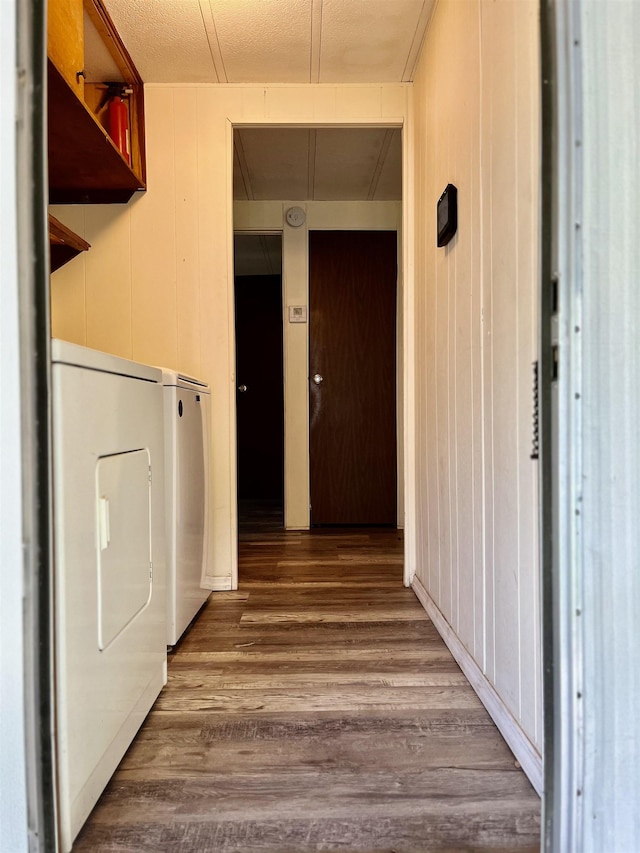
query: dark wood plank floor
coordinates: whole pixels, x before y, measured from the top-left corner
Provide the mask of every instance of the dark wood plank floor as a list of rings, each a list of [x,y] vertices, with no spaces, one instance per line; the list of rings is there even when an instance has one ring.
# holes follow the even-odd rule
[[[297,853],[308,851],[538,851],[540,801],[412,592],[402,587],[402,534],[388,529],[286,533],[277,530],[263,511],[258,528],[240,537],[241,584],[238,593],[215,593],[169,662],[169,682],[74,846],[74,851],[219,851]]]

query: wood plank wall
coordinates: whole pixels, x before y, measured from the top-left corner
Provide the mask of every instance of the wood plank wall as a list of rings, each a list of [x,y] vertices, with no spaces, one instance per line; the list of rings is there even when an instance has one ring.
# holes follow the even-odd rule
[[[213,589],[231,589],[237,564],[235,473],[235,374],[233,335],[233,269],[232,124],[363,124],[402,125],[407,115],[409,84],[249,86],[245,85],[145,86],[148,191],[126,205],[55,207],[53,215],[92,244],[91,257],[76,259],[52,275],[51,290],[53,335],[136,360],[177,369],[210,382],[213,391],[211,472],[214,492],[210,507],[209,578]]]
[[[415,81],[414,102],[416,277],[415,281],[417,534],[417,577],[525,734],[540,749],[542,739],[537,531],[537,462],[530,460],[532,428],[532,363],[537,357],[538,225],[538,4],[532,0],[440,0],[430,27]],[[458,233],[447,248],[436,249],[436,202],[448,181],[458,186]]]
[[[537,68],[537,4],[532,0],[439,0],[413,87],[413,124],[404,163],[414,171],[415,184],[405,183],[408,198],[415,196],[414,215],[407,224],[408,246],[415,232],[416,498],[418,575],[458,636],[533,742],[540,745],[539,615],[536,543],[536,467],[530,460],[531,362],[535,357],[535,286],[537,274]],[[213,487],[210,574],[218,589],[231,586],[235,561],[234,378],[232,338],[232,124],[401,123],[409,119],[410,85],[258,86],[147,87],[148,193],[125,206],[56,208],[55,215],[93,245],[90,251],[57,272],[51,280],[54,335],[141,361],[164,364],[202,377],[213,385],[212,461]],[[449,180],[459,186],[459,233],[448,249],[435,249],[435,202]],[[408,267],[407,288],[414,285]]]

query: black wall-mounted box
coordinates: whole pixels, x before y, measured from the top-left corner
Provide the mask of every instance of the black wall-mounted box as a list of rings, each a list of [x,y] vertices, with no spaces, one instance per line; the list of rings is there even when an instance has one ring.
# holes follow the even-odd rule
[[[452,184],[448,184],[437,202],[437,246],[440,247],[446,246],[455,234],[457,229],[457,188]]]

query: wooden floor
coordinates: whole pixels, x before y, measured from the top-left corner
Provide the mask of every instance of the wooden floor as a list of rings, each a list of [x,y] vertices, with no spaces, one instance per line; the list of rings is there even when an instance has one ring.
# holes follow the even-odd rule
[[[169,662],[169,682],[75,844],[74,851],[146,851],[302,853],[306,851],[536,851],[539,847],[540,801],[412,592],[402,587],[402,537],[396,530],[363,530],[286,533],[274,529],[266,513],[256,529],[240,537],[240,591],[214,594]]]

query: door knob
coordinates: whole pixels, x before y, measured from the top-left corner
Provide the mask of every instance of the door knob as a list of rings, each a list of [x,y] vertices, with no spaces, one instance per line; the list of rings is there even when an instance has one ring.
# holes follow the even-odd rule
[[[322,384],[323,380],[323,376],[318,373],[315,373],[313,377],[313,382],[318,386]]]
[[[247,390],[247,386],[244,384],[242,384],[238,386],[238,391],[241,393],[245,393]]]

